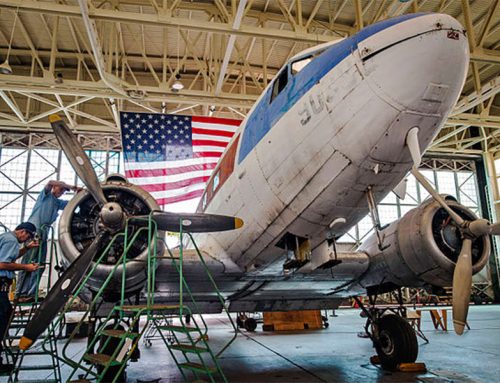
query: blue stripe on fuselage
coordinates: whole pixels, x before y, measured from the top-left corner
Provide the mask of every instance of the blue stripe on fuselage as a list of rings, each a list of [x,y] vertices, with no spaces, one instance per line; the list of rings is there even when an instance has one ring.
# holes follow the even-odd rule
[[[358,43],[375,34],[394,25],[426,14],[422,13],[416,13],[401,16],[383,21],[369,26],[352,36],[332,46],[319,55],[297,74],[292,77],[288,67],[282,70],[288,70],[288,82],[286,86],[270,105],[270,98],[274,80],[267,88],[264,94],[248,119],[243,132],[239,150],[238,163],[241,163],[257,144],[284,114],[310,89],[325,75],[357,48]]]

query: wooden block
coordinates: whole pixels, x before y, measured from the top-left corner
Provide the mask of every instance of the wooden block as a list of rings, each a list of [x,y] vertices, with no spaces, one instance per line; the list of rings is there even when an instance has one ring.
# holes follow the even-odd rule
[[[263,324],[262,329],[264,331],[274,331],[274,324]]]
[[[398,364],[397,369],[398,371],[405,372],[419,372],[423,373],[427,372],[427,371],[425,363],[422,363],[417,362],[413,363],[404,363]]]
[[[285,331],[302,330],[305,328],[304,323],[298,322],[278,322],[274,324],[274,330],[277,331]]]
[[[274,325],[274,331],[302,330],[303,329],[319,329],[323,328],[323,323],[321,317],[321,310],[304,310],[302,311],[276,312],[264,312],[263,314],[264,326]]]

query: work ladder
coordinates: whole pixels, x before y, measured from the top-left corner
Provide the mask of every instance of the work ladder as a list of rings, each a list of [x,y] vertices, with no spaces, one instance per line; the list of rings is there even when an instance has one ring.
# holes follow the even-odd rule
[[[21,303],[15,298],[13,304],[13,309],[5,339],[6,351],[11,358],[14,369],[9,377],[8,382],[26,382],[30,383],[43,382],[60,382],[61,378],[60,367],[56,342],[56,336],[54,327],[52,325],[45,331],[44,336],[50,341],[46,342],[38,341],[28,350],[22,350],[17,346],[27,324],[30,320],[39,306],[42,299],[39,295],[39,284],[42,273],[37,273],[36,288],[36,292],[32,302]],[[50,234],[50,238],[44,246],[50,246],[47,262],[40,263],[42,247],[38,247],[33,262],[39,263],[43,267],[48,268],[48,286],[50,286],[52,275],[52,265],[57,264],[58,260],[57,250],[55,245],[52,227],[45,228]]]
[[[38,303],[15,303],[8,332],[5,340],[7,347],[5,351],[9,353],[14,365],[14,369],[9,377],[8,382],[31,383],[46,382],[53,383],[57,383],[61,382],[61,374],[56,343],[57,339],[54,328],[51,324],[44,334],[49,341],[48,342],[38,341],[28,350],[20,350],[18,344],[21,337],[27,324],[31,319],[39,305]]]
[[[224,297],[220,293],[199,250],[195,245],[195,249],[212,284],[223,309],[227,314],[235,332],[231,340],[216,354],[209,348],[206,322],[201,315],[193,295],[183,275],[183,232],[180,233],[181,244],[178,257],[167,247],[168,254],[179,274],[179,304],[169,305],[155,304],[154,299],[155,273],[158,258],[156,248],[158,238],[155,222],[149,217],[146,226],[139,229],[129,239],[128,224],[125,231],[115,235],[89,271],[58,318],[53,323],[52,327],[62,329],[65,315],[72,303],[82,291],[86,283],[106,256],[116,240],[123,236],[123,253],[90,303],[87,310],[63,347],[58,358],[73,369],[67,381],[77,383],[94,382],[120,382],[125,380],[125,367],[132,358],[142,336],[148,327],[154,327],[165,344],[184,379],[188,381],[190,371],[198,381],[202,375],[212,382],[219,381],[227,382],[217,358],[235,339],[237,335],[236,327],[227,309]],[[97,329],[86,350],[78,361],[73,360],[73,355],[68,355],[68,346],[79,332],[83,322],[89,318],[93,312],[98,310],[102,295],[113,278],[118,266],[123,265],[125,270],[127,255],[142,231],[147,231],[148,243],[146,294],[146,303],[142,305],[127,304],[125,297],[125,272],[122,276],[121,297],[119,304],[112,308]],[[53,334],[45,337],[43,344],[48,344],[55,338]],[[189,315],[192,322],[190,326],[185,325],[184,315]],[[184,304],[184,293],[189,300],[189,304]],[[192,313],[196,313],[201,325],[198,324]],[[167,339],[174,339],[173,344]]]

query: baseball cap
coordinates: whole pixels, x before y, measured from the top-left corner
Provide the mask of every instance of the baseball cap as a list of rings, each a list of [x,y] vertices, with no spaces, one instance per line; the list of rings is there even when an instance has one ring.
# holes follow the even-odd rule
[[[15,230],[24,230],[28,232],[33,236],[35,235],[36,231],[36,226],[30,222],[23,222],[16,227]]]

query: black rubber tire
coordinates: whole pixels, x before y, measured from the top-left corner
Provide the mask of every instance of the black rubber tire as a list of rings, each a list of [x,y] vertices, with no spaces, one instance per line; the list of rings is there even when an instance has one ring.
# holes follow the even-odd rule
[[[418,344],[415,332],[409,323],[403,318],[397,315],[386,315],[381,318],[378,324],[378,330],[379,338],[375,345],[376,350],[383,368],[391,370],[401,363],[414,363],[418,354]]]
[[[244,322],[244,327],[247,331],[254,332],[257,326],[257,321],[253,318],[247,318]]]

